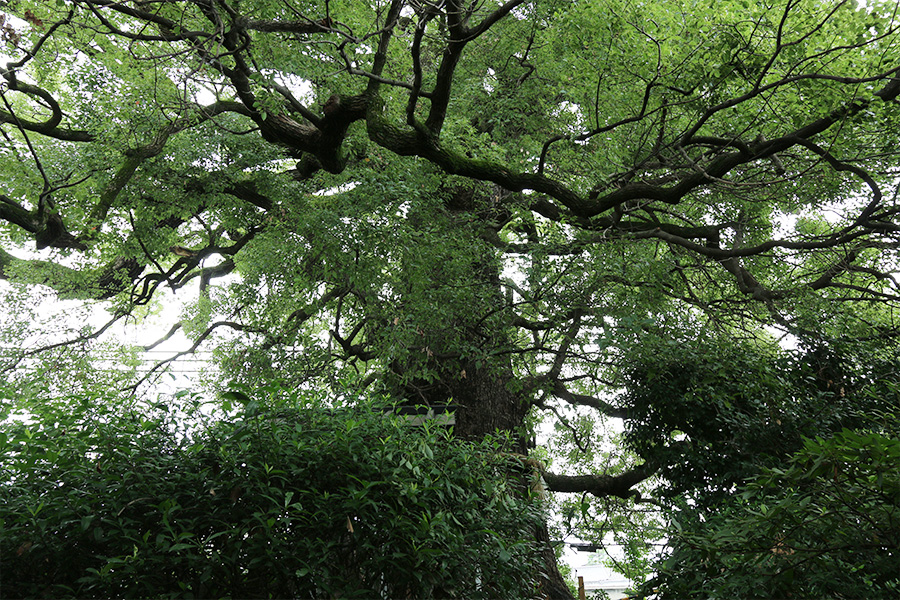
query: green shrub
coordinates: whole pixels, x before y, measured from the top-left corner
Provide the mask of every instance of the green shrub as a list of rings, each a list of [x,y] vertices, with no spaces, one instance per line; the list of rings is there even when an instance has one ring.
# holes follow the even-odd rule
[[[172,428],[173,418],[105,413],[85,409],[31,423],[6,423],[0,436],[0,551],[3,597],[149,597],[194,598],[218,597],[339,598],[524,597],[534,592],[538,554],[531,542],[541,513],[498,439],[478,445],[452,440],[436,427],[412,427],[369,406],[334,411],[315,404],[271,411],[249,401],[239,416],[188,432]]]

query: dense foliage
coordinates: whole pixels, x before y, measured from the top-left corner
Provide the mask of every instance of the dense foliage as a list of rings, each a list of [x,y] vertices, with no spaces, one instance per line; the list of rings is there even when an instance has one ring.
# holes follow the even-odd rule
[[[83,398],[73,414],[58,414],[53,422],[6,424],[1,431],[0,462],[4,483],[0,488],[0,554],[3,558],[2,597],[148,598],[238,598],[407,597],[522,598],[536,593],[539,552],[531,540],[542,519],[541,499],[531,493],[535,470],[504,451],[503,439],[488,440],[480,444],[452,444],[438,426],[411,426],[401,417],[386,416],[379,405],[366,402],[352,409],[333,410],[318,402],[297,402],[296,396],[279,401],[280,408],[248,400],[235,417],[185,431],[186,416],[159,409],[171,398],[159,398],[159,408],[132,412],[104,410],[98,398]]]
[[[876,431],[857,432],[845,430],[828,439],[810,439],[781,467],[769,468],[741,489],[714,514],[701,515],[687,507],[674,517],[670,552],[660,566],[660,574],[648,585],[662,598],[896,598],[900,590],[900,576],[896,567],[900,558],[900,476],[896,467],[900,460],[900,448],[895,415],[883,415],[893,431],[889,435]]]
[[[724,507],[731,492],[789,463],[807,440],[869,430],[868,413],[897,414],[888,385],[897,382],[900,137],[900,10],[895,0],[715,0],[635,2],[620,0],[15,0],[0,8],[0,43],[7,60],[0,70],[0,361],[3,414],[25,414],[40,431],[51,431],[73,396],[117,403],[154,396],[168,374],[202,365],[190,386],[214,391],[266,383],[310,392],[337,408],[372,395],[408,405],[453,407],[455,424],[448,448],[502,433],[512,453],[540,458],[555,512],[530,538],[540,548],[544,596],[569,597],[550,542],[569,533],[600,544],[613,535],[626,544],[628,573],[641,580],[652,568],[652,544],[669,538],[684,501],[697,511],[696,523]],[[471,574],[461,562],[446,578],[460,582]],[[273,428],[288,446],[292,429]],[[137,500],[122,516],[148,509]],[[185,461],[201,456],[182,447]]]
[[[758,474],[760,468],[777,465],[802,447],[804,437],[830,436],[846,428],[868,428],[870,413],[895,412],[900,406],[895,382],[900,366],[899,355],[874,354],[866,345],[852,352],[848,349],[772,350],[720,341],[715,344],[685,341],[677,354],[652,358],[631,369],[625,393],[631,413],[624,442],[645,460],[663,465],[659,471],[668,484],[657,489],[660,496],[672,499],[690,497],[705,506],[731,494],[735,486]]]
[[[722,343],[713,349],[705,345],[682,353],[685,363],[659,358],[634,369],[630,404],[636,412],[624,442],[646,460],[664,463],[656,493],[666,510],[666,549],[661,552],[656,575],[645,584],[643,592],[659,598],[768,598],[779,597],[840,598],[848,597],[891,598],[897,594],[896,571],[900,509],[896,475],[900,389],[896,382],[900,367],[898,357],[870,351],[863,354],[825,352],[823,348],[758,356]]]

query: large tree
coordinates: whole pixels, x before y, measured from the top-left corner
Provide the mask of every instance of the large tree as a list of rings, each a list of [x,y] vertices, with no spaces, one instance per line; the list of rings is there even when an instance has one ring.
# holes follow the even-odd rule
[[[715,383],[754,376],[779,354],[778,335],[789,335],[807,349],[810,380],[835,398],[845,397],[840,379],[825,372],[840,346],[889,352],[897,333],[898,168],[900,72],[897,8],[893,2],[657,2],[526,0],[302,0],[62,0],[56,3],[23,0],[6,5],[2,31],[8,61],[2,71],[1,277],[9,281],[6,343],[22,348],[8,355],[9,386],[25,401],[97,382],[89,373],[110,326],[80,330],[61,343],[34,329],[27,308],[34,298],[21,290],[49,288],[61,298],[108,305],[112,322],[143,318],[168,290],[191,299],[191,308],[172,323],[191,339],[184,351],[215,351],[221,383],[276,381],[339,396],[371,390],[420,404],[455,406],[455,436],[476,440],[497,430],[513,434],[516,451],[526,453],[543,413],[560,428],[551,448],[582,472],[544,472],[550,490],[633,503],[657,473],[686,484],[674,472],[690,460],[695,484],[703,487],[722,470],[697,447],[735,446],[730,431],[791,421],[797,389],[776,374],[727,394]],[[634,453],[608,451],[592,424],[603,418],[626,420]],[[129,382],[138,393],[171,363],[163,363]],[[651,389],[681,400],[671,414],[647,395]]]

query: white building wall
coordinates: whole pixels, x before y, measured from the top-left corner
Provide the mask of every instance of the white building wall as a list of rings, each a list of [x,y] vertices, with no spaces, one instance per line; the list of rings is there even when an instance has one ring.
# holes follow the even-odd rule
[[[606,592],[611,600],[621,600],[626,597],[625,590],[632,586],[631,582],[620,575],[612,571],[612,569],[604,565],[584,565],[573,568],[576,583],[579,577],[583,577],[586,594],[590,598],[592,591],[602,590]]]

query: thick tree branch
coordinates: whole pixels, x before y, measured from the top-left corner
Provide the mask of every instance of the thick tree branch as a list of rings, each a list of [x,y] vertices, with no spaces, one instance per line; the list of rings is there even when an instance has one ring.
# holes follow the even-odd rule
[[[51,261],[32,259],[20,259],[0,248],[0,279],[27,285],[42,285],[52,288],[61,299],[105,299],[129,288],[132,282],[144,268],[134,260],[120,257],[115,259],[103,267],[89,270],[80,270],[64,266]]]
[[[573,393],[567,389],[562,381],[556,381],[552,389],[552,394],[570,404],[590,407],[595,409],[603,414],[614,418],[625,419],[629,418],[629,409],[616,407],[596,397]]]
[[[550,381],[556,380],[560,375],[567,359],[569,349],[574,341],[581,327],[581,321],[584,311],[581,309],[573,309],[571,317],[571,323],[564,335],[559,347],[555,353],[554,361],[546,377]]]
[[[542,475],[549,491],[568,493],[582,493],[587,492],[599,498],[611,496],[627,499],[640,495],[638,491],[631,488],[653,476],[657,470],[649,467],[645,464],[634,468],[618,475],[603,475],[599,474],[583,475],[558,475],[544,470]]]
[[[525,3],[525,0],[509,0],[499,7],[493,12],[482,20],[479,24],[467,30],[466,34],[469,40],[474,39],[482,35],[491,27],[503,18],[508,15],[511,11]]]
[[[4,195],[0,195],[0,219],[17,226],[34,235],[38,250],[48,247],[60,248],[85,249],[84,243],[68,231],[60,216],[56,213],[45,209],[41,216],[40,203],[37,210],[29,211],[16,202]]]
[[[32,96],[41,100],[51,111],[50,115],[44,122],[37,122],[22,118],[6,110],[0,110],[0,123],[12,124],[24,130],[40,134],[60,141],[83,142],[90,142],[96,139],[94,135],[86,131],[58,127],[63,118],[62,110],[55,98],[47,91],[34,85],[18,81],[14,71],[4,69],[0,69],[0,74],[6,79],[9,90]]]

